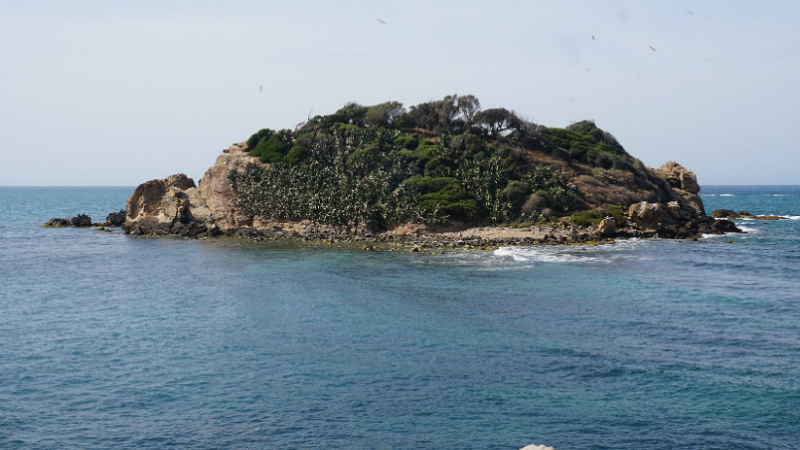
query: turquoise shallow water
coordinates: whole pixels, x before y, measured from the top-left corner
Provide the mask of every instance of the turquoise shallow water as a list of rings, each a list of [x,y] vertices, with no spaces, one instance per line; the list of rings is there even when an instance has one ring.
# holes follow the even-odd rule
[[[494,252],[451,252],[444,255],[373,253],[317,245],[133,237],[81,229],[45,229],[37,226],[48,219],[86,212],[96,220],[121,207],[133,188],[0,188],[0,303],[0,448],[7,449],[330,449],[517,449],[534,442],[565,449],[797,449],[800,439],[800,220],[776,222],[742,221],[749,234],[704,239],[699,242],[634,241],[583,250],[572,248],[501,249]],[[708,209],[721,208],[800,216],[800,187],[732,187],[704,187],[704,200]]]

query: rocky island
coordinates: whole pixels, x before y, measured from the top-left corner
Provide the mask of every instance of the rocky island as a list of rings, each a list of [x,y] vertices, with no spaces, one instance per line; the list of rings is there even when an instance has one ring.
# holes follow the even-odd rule
[[[293,238],[297,239],[387,241],[433,246],[480,246],[604,242],[631,237],[693,238],[705,233],[740,232],[731,221],[706,215],[695,173],[672,161],[654,170],[630,155],[611,134],[598,128],[592,121],[577,122],[565,128],[547,128],[504,108],[482,110],[477,97],[454,95],[405,109],[398,101],[369,106],[350,103],[332,115],[315,117],[291,130],[263,129],[225,150],[197,184],[183,173],[140,184],[128,200],[123,230],[131,235],[236,236],[252,239]]]

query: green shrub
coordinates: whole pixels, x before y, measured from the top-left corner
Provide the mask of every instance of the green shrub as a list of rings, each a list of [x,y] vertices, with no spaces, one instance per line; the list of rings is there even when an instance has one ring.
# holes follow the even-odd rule
[[[411,189],[418,194],[419,204],[423,210],[431,212],[435,211],[457,218],[468,220],[479,217],[479,208],[474,196],[461,186],[456,179],[449,177],[439,177],[435,178],[418,176],[413,176],[403,182],[403,185]]]
[[[590,210],[581,211],[574,213],[570,219],[570,222],[574,223],[581,227],[587,227],[598,224],[602,221],[604,217],[602,213],[598,211]]]
[[[426,164],[425,162],[424,173],[426,177],[438,177],[451,176],[457,168],[457,164],[451,159],[445,156],[441,155],[428,160]]]
[[[369,126],[382,127],[389,127],[393,126],[396,119],[405,113],[402,103],[394,101],[390,102],[387,102],[365,108],[366,110],[364,122]]]
[[[247,141],[248,148],[252,153],[252,150],[256,148],[259,143],[262,139],[269,138],[275,132],[270,129],[261,129],[256,133],[251,136]]]
[[[497,147],[496,153],[502,158],[507,158],[511,156],[512,156],[512,147],[511,147],[507,145],[502,145],[502,144]]]
[[[276,133],[267,138],[261,140],[254,150],[250,152],[252,156],[256,156],[260,158],[261,162],[268,163],[272,163],[281,161],[290,148],[288,144],[281,139]]]
[[[297,165],[303,162],[308,156],[308,152],[306,148],[302,146],[293,146],[289,151],[283,159],[285,163],[291,166]]]
[[[332,115],[311,118],[308,125],[296,131],[263,129],[249,138],[252,155],[272,164],[267,167],[254,166],[230,175],[236,190],[235,202],[245,214],[288,219],[302,218],[332,224],[363,223],[382,225],[407,222],[442,223],[449,217],[485,223],[519,223],[543,220],[541,213],[545,205],[558,212],[565,211],[576,194],[567,186],[568,176],[544,166],[527,167],[520,157],[523,148],[561,152],[572,142],[580,155],[609,154],[598,145],[614,146],[604,134],[583,135],[575,131],[554,129],[550,135],[560,143],[556,147],[542,136],[548,129],[522,120],[511,112],[499,109],[489,112],[500,113],[495,121],[485,113],[482,124],[491,131],[481,133],[479,125],[467,130],[467,122],[456,107],[456,96],[449,96],[442,100],[424,103],[403,114],[401,104],[390,102],[370,107],[349,103]],[[408,123],[440,133],[435,141],[396,129]],[[521,209],[532,192],[537,192],[536,208]],[[516,131],[507,136],[503,129]],[[486,133],[493,133],[490,143]]]
[[[350,102],[331,116],[329,116],[331,121],[334,123],[341,123],[349,125],[364,126],[368,108],[354,102]]]
[[[627,219],[627,211],[618,206],[606,205],[603,208],[603,212],[608,216],[614,217],[615,222],[618,227],[624,227]]]
[[[510,181],[506,187],[502,192],[503,199],[511,203],[516,207],[520,206],[527,200],[530,193],[530,186],[526,183],[522,181]]]
[[[401,135],[396,138],[397,143],[401,145],[404,148],[410,150],[415,150],[419,145],[420,141],[417,135]]]

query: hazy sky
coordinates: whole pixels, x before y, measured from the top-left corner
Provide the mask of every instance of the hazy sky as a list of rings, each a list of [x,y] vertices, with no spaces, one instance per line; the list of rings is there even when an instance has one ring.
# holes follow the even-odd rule
[[[224,147],[246,139],[259,128],[292,128],[309,114],[330,114],[350,100],[368,105],[396,99],[408,106],[450,94],[474,94],[485,108],[504,106],[547,126],[564,126],[581,119],[594,119],[598,126],[614,134],[631,154],[656,167],[673,159],[695,171],[701,184],[800,184],[800,1],[686,1],[338,1],[16,1],[0,0],[0,185],[134,185],[181,171],[198,180]]]

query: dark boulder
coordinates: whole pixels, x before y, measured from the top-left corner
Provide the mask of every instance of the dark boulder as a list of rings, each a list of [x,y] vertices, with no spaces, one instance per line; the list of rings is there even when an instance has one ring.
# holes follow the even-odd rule
[[[92,222],[90,217],[84,214],[78,214],[78,215],[69,219],[55,218],[50,220],[43,225],[45,227],[90,227],[94,225]]]
[[[46,222],[43,226],[46,227],[68,227],[70,226],[69,221],[68,219],[57,218],[53,218]]]
[[[126,211],[127,210],[123,209],[115,213],[113,212],[107,215],[106,219],[105,226],[120,226],[124,224],[126,219]]]
[[[738,232],[742,232],[732,221],[724,219],[719,219],[714,222],[711,226],[712,231],[717,233]]]
[[[739,214],[734,211],[730,210],[722,209],[717,209],[712,212],[712,217],[717,218],[727,219],[730,218],[738,218]]]
[[[89,227],[93,226],[93,222],[89,216],[84,214],[78,214],[78,215],[69,219],[70,226],[75,227]]]

